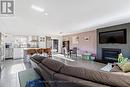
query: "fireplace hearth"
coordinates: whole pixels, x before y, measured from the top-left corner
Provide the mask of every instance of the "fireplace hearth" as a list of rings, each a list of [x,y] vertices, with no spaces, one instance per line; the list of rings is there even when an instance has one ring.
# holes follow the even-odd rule
[[[118,54],[122,53],[121,52],[121,49],[117,49],[109,48],[102,48],[102,60],[106,62],[110,62],[111,63],[119,61],[118,60]]]

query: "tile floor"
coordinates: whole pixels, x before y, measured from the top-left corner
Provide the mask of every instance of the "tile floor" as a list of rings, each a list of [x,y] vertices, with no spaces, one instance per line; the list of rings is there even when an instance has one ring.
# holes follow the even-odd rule
[[[0,81],[0,87],[21,87],[19,85],[18,72],[28,69],[32,68],[31,67],[30,64],[26,63],[24,63],[22,59],[18,60],[6,60],[4,63],[4,68],[1,73],[0,76],[1,74]]]
[[[28,63],[23,63],[25,62],[21,59],[17,60],[7,60],[2,64],[4,64],[4,68],[0,74],[0,87],[20,87],[19,82],[18,76],[18,72],[26,70],[31,68],[31,65]],[[56,60],[64,63],[71,66],[82,67],[87,68],[94,69],[98,70],[104,66],[106,65],[104,64],[99,63],[90,61],[84,61],[78,58],[77,59],[73,58],[67,58],[62,55],[61,55],[57,54],[59,55],[54,55],[53,58],[54,59]]]

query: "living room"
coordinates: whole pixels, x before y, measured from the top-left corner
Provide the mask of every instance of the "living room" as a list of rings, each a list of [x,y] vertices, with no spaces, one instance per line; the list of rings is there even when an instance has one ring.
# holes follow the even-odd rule
[[[99,28],[95,30],[84,32],[79,33],[75,34],[67,35],[63,36],[63,41],[69,41],[70,45],[69,44],[69,48],[77,47],[78,48],[78,52],[80,56],[81,55],[85,53],[90,53],[94,55],[97,60],[98,61],[103,62],[102,59],[104,54],[103,53],[103,49],[107,50],[107,47],[109,52],[113,52],[111,51],[118,53],[116,54],[111,54],[113,55],[108,54],[107,52],[107,54],[111,56],[108,56],[108,57],[112,56],[118,58],[116,57],[119,53],[123,53],[128,59],[130,57],[129,52],[129,29],[130,23],[124,23],[126,24],[122,24],[111,26],[106,27],[102,28]],[[106,60],[107,63],[111,61]],[[114,37],[114,41],[113,38],[110,37]]]
[[[91,0],[93,1],[83,0],[78,1],[72,0],[67,1],[65,0],[56,0],[52,1],[48,0],[40,0],[34,1],[32,0],[28,1],[24,0],[20,1],[8,0],[10,1],[2,0],[0,3],[0,41],[0,87],[130,87],[130,49],[129,51],[130,43],[130,10],[129,0],[123,1],[125,0],[108,0],[110,1],[104,0],[99,1]]]

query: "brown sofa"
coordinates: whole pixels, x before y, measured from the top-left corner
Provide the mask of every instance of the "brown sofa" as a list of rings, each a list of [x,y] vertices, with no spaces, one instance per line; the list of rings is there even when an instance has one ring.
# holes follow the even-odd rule
[[[99,71],[93,70],[77,67],[68,66],[58,61],[52,59],[44,58],[40,61],[36,60],[33,58],[31,58],[31,61],[32,65],[37,72],[43,77],[46,82],[46,84],[50,87],[130,87],[130,77],[121,75],[115,74],[108,72]]]

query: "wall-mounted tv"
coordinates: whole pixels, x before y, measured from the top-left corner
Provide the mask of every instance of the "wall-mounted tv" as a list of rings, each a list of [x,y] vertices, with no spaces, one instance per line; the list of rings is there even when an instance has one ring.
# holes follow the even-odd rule
[[[126,29],[122,29],[120,30],[116,30],[104,32],[99,32],[99,43],[102,44],[126,44],[127,42],[127,30]]]

